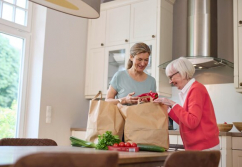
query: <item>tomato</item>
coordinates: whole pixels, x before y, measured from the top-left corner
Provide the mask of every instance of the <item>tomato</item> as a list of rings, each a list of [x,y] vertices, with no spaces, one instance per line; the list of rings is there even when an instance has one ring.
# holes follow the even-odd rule
[[[126,144],[125,142],[125,147],[131,147],[131,145],[128,141]]]
[[[113,144],[114,147],[118,147],[119,145],[116,143]]]
[[[131,146],[133,147],[137,147],[137,144],[136,143],[132,143]]]
[[[224,122],[224,124],[227,124],[227,122]]]
[[[119,147],[124,147],[125,145],[125,143],[124,142],[120,142],[119,145]]]

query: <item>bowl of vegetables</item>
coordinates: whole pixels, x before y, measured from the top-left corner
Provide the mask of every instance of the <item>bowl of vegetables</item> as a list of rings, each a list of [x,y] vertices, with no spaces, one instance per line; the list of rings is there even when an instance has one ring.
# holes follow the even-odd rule
[[[222,123],[224,124],[217,124],[218,128],[220,132],[228,132],[232,129],[233,125],[234,124],[229,124],[226,122]]]

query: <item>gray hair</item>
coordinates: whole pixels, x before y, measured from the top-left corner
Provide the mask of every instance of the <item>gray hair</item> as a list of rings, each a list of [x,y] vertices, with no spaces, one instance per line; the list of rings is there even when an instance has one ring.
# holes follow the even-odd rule
[[[151,54],[151,50],[150,50],[149,46],[144,43],[140,42],[142,43],[136,43],[131,47],[130,52],[130,54],[133,58],[136,54],[137,55],[141,53],[148,53],[149,55]],[[127,65],[127,69],[130,69],[132,67],[133,63],[129,58],[129,60]]]
[[[168,64],[168,66],[166,68],[166,75],[169,76],[176,72],[179,72],[183,79],[191,79],[193,76],[195,72],[195,69],[192,63],[187,59],[183,57],[181,57],[177,59]]]

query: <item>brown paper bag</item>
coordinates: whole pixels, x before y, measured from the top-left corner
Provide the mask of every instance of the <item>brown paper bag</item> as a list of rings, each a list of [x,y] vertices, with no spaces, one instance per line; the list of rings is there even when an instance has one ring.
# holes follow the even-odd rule
[[[119,104],[117,105],[121,112],[125,120],[124,135],[125,142],[134,142],[140,144],[146,144],[159,146],[168,149],[169,147],[168,121],[168,119],[167,106],[156,103],[148,102],[147,103],[139,104],[131,106],[126,106]]]
[[[86,133],[85,139],[92,142],[97,143],[98,141],[98,135],[102,135],[103,134],[107,131],[112,131],[113,136],[114,135],[118,135],[121,140],[122,138],[124,126],[124,120],[117,107],[117,106],[110,102],[108,102],[101,100],[96,100],[96,99],[99,95],[103,96],[102,95],[100,91],[90,102],[88,117]]]

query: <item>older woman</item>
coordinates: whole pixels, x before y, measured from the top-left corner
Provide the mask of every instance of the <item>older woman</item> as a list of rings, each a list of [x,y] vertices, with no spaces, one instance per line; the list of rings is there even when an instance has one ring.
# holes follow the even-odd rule
[[[112,102],[116,104],[120,102],[122,104],[134,104],[138,102],[138,95],[149,92],[151,91],[156,92],[156,83],[155,79],[151,76],[146,74],[144,70],[147,66],[149,61],[149,57],[151,52],[149,47],[144,43],[136,43],[131,47],[130,52],[130,58],[128,62],[127,69],[128,70],[120,71],[116,72],[112,79],[107,93],[106,100]]]
[[[212,102],[208,93],[206,89],[203,85],[192,78],[195,72],[195,69],[191,62],[185,58],[180,58],[173,61],[167,66],[166,70],[166,74],[170,80],[169,82],[175,86],[180,90],[179,96],[182,105],[177,104],[173,101],[166,98],[159,98],[154,101],[156,102],[160,102],[168,106],[169,106],[168,114],[175,122],[179,124],[180,132],[183,142],[184,146],[186,150],[208,150],[219,149],[219,131],[217,126],[216,119]]]

